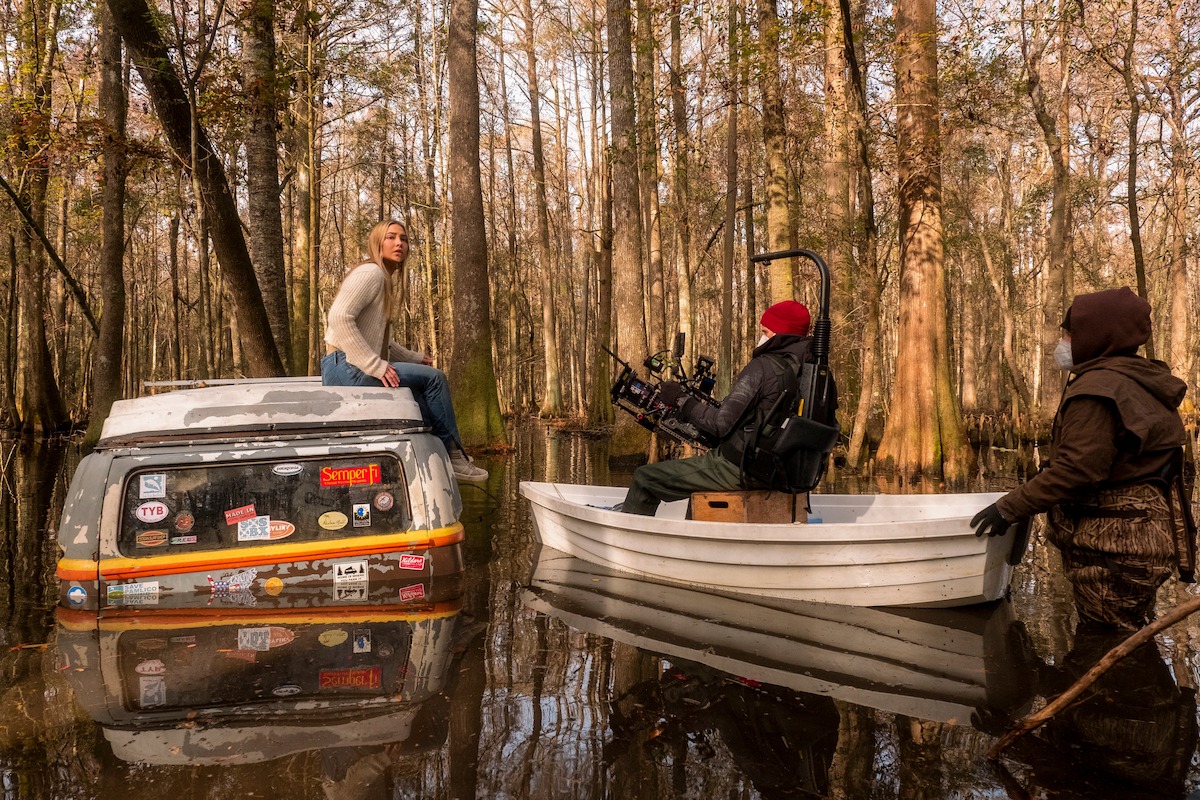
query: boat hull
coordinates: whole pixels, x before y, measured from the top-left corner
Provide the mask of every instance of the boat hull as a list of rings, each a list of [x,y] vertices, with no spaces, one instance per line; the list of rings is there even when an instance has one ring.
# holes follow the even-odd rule
[[[624,498],[624,488],[524,482],[520,490],[530,501],[535,531],[542,544],[593,563],[651,578],[745,594],[843,605],[941,607],[995,601],[1006,594],[1012,569],[1010,555],[1018,535],[1014,528],[999,537],[978,539],[969,525],[970,516],[1002,495],[994,493],[943,495],[811,495],[812,517],[823,521],[811,524],[742,524],[685,520],[686,500],[661,506],[657,517],[643,517],[610,510]]]

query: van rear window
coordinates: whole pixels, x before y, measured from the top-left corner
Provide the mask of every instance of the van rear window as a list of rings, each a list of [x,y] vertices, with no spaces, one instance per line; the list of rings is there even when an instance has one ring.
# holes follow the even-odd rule
[[[335,457],[279,462],[228,463],[143,470],[129,474],[125,488],[118,548],[125,557],[258,546],[278,541],[300,542],[395,533],[407,530],[410,520],[404,476],[399,461],[389,453],[368,456]]]

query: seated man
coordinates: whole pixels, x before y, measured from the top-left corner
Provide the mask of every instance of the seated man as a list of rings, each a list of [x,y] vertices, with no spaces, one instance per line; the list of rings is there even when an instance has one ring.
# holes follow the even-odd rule
[[[668,406],[675,406],[679,417],[714,435],[719,444],[703,455],[644,465],[636,470],[622,509],[629,514],[654,515],[660,502],[683,499],[698,491],[729,491],[758,488],[747,483],[739,464],[739,454],[745,450],[754,428],[764,422],[764,418],[785,388],[773,363],[782,360],[786,368],[796,371],[803,362],[811,360],[810,313],[804,304],[791,300],[773,304],[761,317],[762,335],[749,363],[741,371],[728,394],[717,408],[684,395],[678,382],[666,381],[661,384],[659,399]]]

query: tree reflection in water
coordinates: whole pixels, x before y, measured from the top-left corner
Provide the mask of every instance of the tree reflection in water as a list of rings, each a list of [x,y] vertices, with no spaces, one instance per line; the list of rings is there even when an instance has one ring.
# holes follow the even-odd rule
[[[170,798],[259,796],[292,798],[869,798],[1048,797],[1183,797],[1200,786],[1200,771],[1191,766],[1196,746],[1196,705],[1192,687],[1200,661],[1196,623],[1181,624],[1155,647],[1142,648],[1081,702],[1007,752],[1000,772],[982,756],[1010,721],[1062,690],[1112,644],[1089,631],[1075,631],[1068,591],[1040,534],[1013,582],[1012,619],[999,640],[982,628],[938,622],[940,614],[897,616],[896,631],[943,630],[921,647],[978,652],[887,686],[870,661],[796,667],[797,652],[805,646],[822,657],[839,650],[837,638],[818,641],[798,628],[757,655],[715,645],[686,658],[679,640],[661,639],[669,625],[656,606],[639,628],[618,626],[620,598],[610,598],[607,613],[579,607],[548,615],[524,603],[536,557],[529,515],[516,487],[521,478],[585,483],[627,483],[628,475],[608,471],[604,441],[530,425],[516,430],[513,455],[491,461],[492,478],[484,488],[463,487],[470,564],[456,635],[439,689],[402,736],[353,747],[326,735],[333,728],[329,716],[312,718],[307,748],[289,755],[246,763],[208,766],[122,761],[66,677],[75,668],[57,652],[53,605],[53,531],[75,454],[64,448],[5,444],[0,452],[0,777],[13,798]],[[202,712],[171,723],[205,732]],[[847,640],[838,657],[866,658]],[[1015,483],[1015,477],[970,489],[1003,489]],[[771,682],[740,672],[773,669]],[[729,628],[721,619],[701,619],[715,631]],[[856,491],[880,491],[878,482],[857,483]],[[1159,650],[1174,647],[1170,666]],[[610,637],[585,620],[606,624]],[[935,702],[940,714],[919,714]],[[638,633],[642,646],[622,638]]]

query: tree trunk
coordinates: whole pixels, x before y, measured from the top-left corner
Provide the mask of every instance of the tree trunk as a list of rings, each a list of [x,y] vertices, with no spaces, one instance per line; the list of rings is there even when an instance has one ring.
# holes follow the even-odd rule
[[[526,70],[531,118],[531,144],[538,230],[539,262],[537,268],[540,279],[545,386],[545,393],[539,409],[540,416],[544,418],[562,416],[564,412],[560,365],[560,357],[555,330],[557,316],[555,308],[554,277],[556,271],[551,250],[544,155],[540,108],[541,102],[537,65],[534,19],[531,0],[521,0],[525,33]]]
[[[1180,70],[1175,68],[1168,77],[1169,113],[1172,119],[1171,182],[1172,189],[1169,199],[1170,240],[1169,245],[1169,322],[1170,350],[1167,358],[1172,371],[1192,385],[1192,348],[1189,340],[1190,322],[1188,312],[1188,237],[1194,226],[1189,197],[1188,181],[1189,159],[1186,137],[1186,108]],[[1175,47],[1181,47],[1176,16],[1173,12],[1170,17]]]
[[[592,237],[592,259],[596,271],[595,338],[591,343],[593,371],[587,411],[589,425],[607,425],[613,423],[615,411],[611,402],[610,389],[613,377],[614,362],[601,347],[609,347],[612,342],[613,304],[612,254],[613,232],[613,207],[611,189],[610,162],[602,145],[602,131],[606,128],[605,106],[603,101],[604,71],[601,55],[599,24],[593,24],[592,57],[590,61],[591,81],[596,90],[590,93],[592,100],[590,132],[594,157],[592,186],[598,213],[599,235]]]
[[[773,252],[791,248],[788,191],[789,175],[786,150],[786,133],[780,73],[779,47],[780,27],[776,0],[758,0],[760,73],[763,109],[762,120],[765,154],[766,184],[764,193],[767,219],[767,250]],[[795,270],[794,259],[776,259],[771,262],[769,269],[769,304],[794,299],[793,277]]]
[[[891,410],[877,457],[878,462],[908,477],[923,473],[958,482],[967,478],[974,460],[965,432],[950,369],[945,273],[943,264],[935,6],[934,0],[901,0],[895,4],[897,68],[897,121],[898,201],[900,246],[899,347]]]
[[[235,203],[222,163],[203,129],[197,126],[198,172],[203,202],[210,222],[214,247],[223,269],[238,316],[243,345],[251,373],[263,377],[283,374],[283,367],[269,327],[263,298],[256,279]],[[188,160],[192,143],[187,96],[170,59],[168,50],[155,23],[155,15],[144,0],[108,0],[109,7],[150,97],[167,139],[179,158]]]
[[[1067,150],[1067,81],[1061,81],[1062,92],[1058,100],[1058,116],[1052,111],[1042,83],[1042,59],[1047,42],[1045,38],[1029,39],[1023,7],[1021,41],[1026,70],[1025,90],[1031,101],[1036,120],[1042,132],[1052,165],[1051,200],[1046,260],[1042,282],[1044,287],[1042,337],[1041,380],[1039,396],[1039,416],[1043,422],[1049,422],[1056,410],[1062,386],[1062,377],[1054,362],[1053,352],[1061,336],[1060,326],[1068,303],[1070,248],[1070,178]],[[1065,4],[1060,4],[1060,37],[1066,34],[1068,14]],[[1067,61],[1068,43],[1060,41],[1062,60],[1059,67],[1064,72],[1070,68]],[[1044,11],[1039,6],[1038,15]]]
[[[645,290],[647,309],[645,317],[649,340],[652,348],[665,347],[668,340],[665,318],[664,270],[661,237],[661,214],[658,190],[660,168],[657,124],[656,69],[656,43],[654,27],[654,8],[649,0],[635,0],[637,19],[635,54],[636,68],[637,113],[639,144],[639,173],[643,227],[646,238],[645,263],[646,275]]]
[[[728,11],[728,74],[725,188],[725,205],[720,304],[720,348],[718,357],[717,386],[727,393],[732,386],[733,369],[732,365],[733,347],[732,341],[734,325],[732,317],[733,273],[738,182],[738,128],[737,124],[739,99],[738,86],[738,0],[730,0]]]
[[[102,151],[104,178],[102,193],[102,242],[99,262],[102,305],[99,333],[93,355],[91,414],[84,444],[88,448],[97,442],[112,405],[121,396],[125,311],[124,260],[125,192],[128,163],[126,152],[126,124],[128,97],[125,86],[120,37],[106,6],[98,5],[100,74],[99,104],[104,124]]]
[[[54,373],[45,324],[45,251],[34,229],[45,231],[46,197],[49,181],[49,160],[44,153],[50,145],[53,77],[58,48],[57,41],[61,3],[55,0],[44,5],[27,2],[21,8],[17,35],[20,61],[23,66],[18,89],[25,112],[17,127],[16,158],[24,167],[24,179],[19,183],[18,200],[33,223],[21,224],[16,244],[16,261],[18,269],[17,338],[16,398],[21,429],[26,432],[54,433],[66,429],[70,422]]]
[[[276,69],[276,49],[274,29],[274,3],[270,0],[251,0],[245,17],[244,52],[248,118],[245,144],[247,167],[249,245],[275,345],[290,372],[296,368],[290,357],[291,349],[279,175],[277,127],[283,87]]]
[[[689,152],[691,145],[687,119],[687,101],[682,62],[682,41],[681,0],[670,0],[670,31],[671,43],[669,80],[673,129],[672,146],[674,172],[671,199],[675,229],[676,251],[676,267],[675,271],[678,301],[677,318],[678,329],[685,334],[685,363],[693,363],[695,323],[692,296],[694,259],[689,205],[691,201],[689,181]]]
[[[488,255],[480,171],[480,104],[476,56],[478,12],[478,0],[451,0],[447,50],[448,65],[450,189],[453,197],[452,242],[455,261],[453,290],[459,323],[454,326],[453,360],[449,372],[455,391],[456,416],[464,445],[504,445],[505,433],[500,412],[492,355],[491,302],[489,292]]]
[[[853,358],[859,326],[852,325],[849,318],[858,280],[852,253],[852,204],[846,50],[845,34],[839,0],[830,0],[826,15],[824,35],[825,47],[824,79],[825,109],[824,115],[826,140],[823,173],[826,208],[825,232],[827,261],[833,284],[830,313],[834,338],[843,346],[832,348],[830,355],[840,388],[846,396],[853,397],[862,379],[855,369],[860,360]]]
[[[852,6],[850,0],[839,0],[839,14],[842,23],[847,77],[848,126],[853,135],[854,172],[857,176],[857,214],[854,225],[859,264],[858,301],[863,310],[864,324],[861,345],[860,387],[847,452],[847,461],[852,468],[858,466],[867,447],[867,430],[876,390],[880,345],[880,319],[881,295],[877,246],[878,232],[874,209],[873,177],[868,136],[868,110],[865,83],[865,71],[859,59],[855,33],[865,28],[866,8],[865,0]]]
[[[607,0],[608,60],[611,97],[611,136],[613,227],[612,271],[614,288],[615,352],[636,364],[649,350],[644,316],[642,254],[642,232],[634,99],[635,95],[631,43],[630,0]],[[646,436],[629,415],[620,415],[610,450],[613,458],[619,460],[646,451]]]

